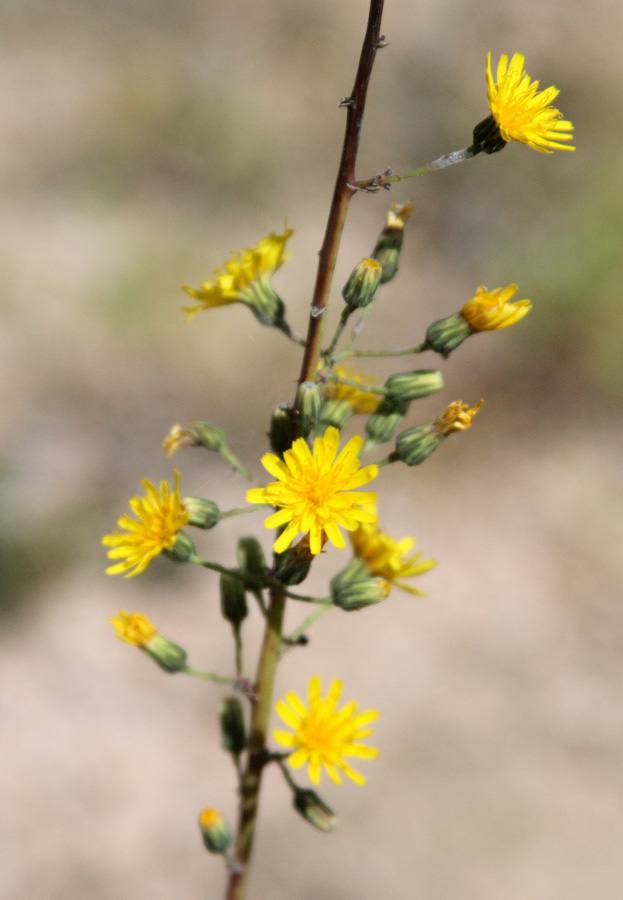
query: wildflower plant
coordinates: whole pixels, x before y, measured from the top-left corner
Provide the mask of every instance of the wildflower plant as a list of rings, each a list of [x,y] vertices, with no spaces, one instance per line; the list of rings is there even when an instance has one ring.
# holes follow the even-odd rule
[[[121,516],[117,531],[102,539],[113,562],[107,573],[139,576],[158,556],[203,567],[220,574],[220,607],[234,643],[232,672],[221,674],[190,667],[185,650],[159,633],[144,614],[121,611],[110,620],[118,637],[154,660],[164,671],[202,678],[228,689],[220,714],[222,746],[234,762],[239,785],[235,828],[224,813],[208,806],[198,813],[199,830],[208,852],[221,856],[228,869],[227,900],[241,900],[246,893],[263,772],[270,764],[279,767],[292,796],[292,807],[311,825],[327,833],[336,826],[336,815],[317,792],[324,772],[337,785],[345,779],[362,786],[367,778],[350,763],[357,759],[365,770],[380,751],[368,743],[378,710],[358,711],[357,701],[340,704],[343,684],[331,674],[326,695],[311,662],[306,702],[292,689],[274,706],[273,690],[277,665],[285,650],[305,647],[312,623],[331,609],[347,613],[390,601],[394,588],[421,596],[420,580],[437,563],[414,551],[414,537],[395,538],[381,529],[383,468],[392,464],[420,465],[450,436],[470,429],[483,402],[444,401],[435,420],[404,427],[413,402],[443,390],[443,377],[439,369],[401,368],[380,385],[375,375],[353,365],[368,357],[409,358],[426,353],[444,358],[477,332],[502,330],[521,321],[532,308],[529,300],[511,301],[519,288],[478,289],[467,302],[458,300],[456,311],[432,323],[418,345],[391,350],[354,348],[361,328],[345,333],[348,320],[372,314],[397,273],[404,238],[415,204],[405,199],[391,205],[371,253],[355,264],[341,292],[341,315],[334,334],[325,341],[324,326],[341,235],[351,198],[503,148],[512,139],[540,151],[569,150],[572,127],[551,104],[559,92],[553,87],[541,92],[524,70],[524,57],[502,55],[494,77],[489,53],[485,73],[490,115],[474,129],[472,144],[401,176],[388,169],[364,181],[355,178],[355,164],[369,81],[377,51],[385,44],[380,30],[383,0],[372,0],[353,92],[340,103],[347,110],[344,143],[314,286],[306,339],[295,335],[286,318],[286,306],[273,287],[273,277],[288,258],[286,247],[292,229],[266,236],[253,247],[236,253],[197,288],[183,287],[196,303],[183,311],[200,328],[199,312],[244,302],[262,325],[275,328],[303,349],[296,396],[285,395],[269,421],[270,450],[260,460],[270,478],[261,483],[250,473],[259,461],[240,460],[229,447],[224,429],[204,421],[172,425],[163,443],[167,456],[192,447],[219,453],[251,487],[240,491],[240,506],[223,512],[212,499],[182,496],[178,471],[172,488],[163,480],[159,490],[145,478],[144,495],[129,501],[133,516]],[[226,517],[265,512],[264,527],[275,531],[272,559],[266,559],[256,535],[244,534],[238,540],[237,563],[228,565],[199,555],[189,529],[212,530]],[[322,596],[310,596],[297,590],[328,543],[344,561]],[[243,641],[244,623],[251,614],[263,617],[264,635],[257,661],[248,660]],[[313,610],[290,635],[283,632],[286,603]],[[346,440],[341,429],[355,416],[359,433]],[[285,726],[273,729],[273,707]],[[313,788],[298,783],[306,771]],[[287,386],[294,379],[288,371],[282,381]]]

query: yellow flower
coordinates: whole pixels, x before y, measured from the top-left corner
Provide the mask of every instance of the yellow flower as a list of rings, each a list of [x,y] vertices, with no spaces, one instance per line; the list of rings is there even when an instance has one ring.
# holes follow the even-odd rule
[[[110,617],[109,620],[114,628],[118,638],[134,646],[143,647],[157,634],[156,629],[147,617],[140,613],[130,613],[120,610],[116,617]]]
[[[408,555],[415,544],[414,538],[406,537],[399,541],[380,530],[377,525],[363,525],[350,535],[351,542],[356,557],[362,560],[371,574],[384,580],[388,593],[392,584],[414,595],[425,596],[416,588],[403,582],[402,579],[416,576],[424,573],[435,567],[436,561],[431,559],[420,561],[421,554]]]
[[[263,455],[262,464],[278,480],[264,487],[247,490],[247,502],[265,504],[282,508],[264,521],[267,529],[288,524],[273,546],[277,554],[285,551],[298,533],[309,533],[311,554],[319,554],[326,539],[339,548],[345,547],[345,541],[339,526],[351,531],[361,523],[373,523],[377,517],[359,507],[376,501],[376,493],[353,491],[378,476],[378,466],[372,465],[361,468],[357,455],[364,441],[358,435],[351,438],[336,458],[339,444],[338,428],[328,427],[323,438],[316,438],[312,454],[304,438],[296,439],[291,448],[284,453],[284,460],[271,453]]]
[[[183,308],[189,318],[200,310],[240,302],[248,303],[257,314],[271,312],[276,314],[273,308],[274,304],[270,304],[270,310],[266,310],[266,294],[273,294],[270,285],[270,276],[283,265],[289,254],[285,252],[285,244],[294,231],[286,228],[283,234],[272,233],[262,238],[255,247],[247,248],[240,252],[233,252],[231,257],[223,266],[216,269],[210,278],[197,289],[185,285],[181,288],[192,297],[199,301],[199,305]]]
[[[123,515],[116,524],[126,532],[107,535],[101,540],[104,545],[113,548],[107,552],[110,558],[124,560],[106,569],[107,575],[126,573],[126,578],[140,574],[161,551],[171,549],[175,542],[177,533],[189,522],[189,516],[179,495],[179,472],[175,471],[175,487],[170,493],[168,483],[161,481],[160,493],[148,479],[141,481],[146,493],[144,497],[135,497],[130,500],[130,506],[139,521]]]
[[[364,727],[378,718],[378,712],[374,710],[356,714],[358,704],[353,701],[343,706],[340,710],[336,709],[342,690],[342,682],[336,679],[332,681],[326,698],[321,698],[321,680],[318,675],[310,679],[308,687],[308,704],[307,707],[295,692],[288,692],[285,701],[276,702],[276,711],[286,724],[293,730],[294,734],[284,731],[273,731],[273,737],[278,743],[293,750],[287,760],[294,769],[309,763],[308,771],[311,781],[316,785],[320,784],[321,766],[325,768],[332,781],[340,785],[341,780],[338,770],[358,784],[365,785],[365,778],[346,762],[345,757],[372,759],[378,756],[379,751],[356,742],[371,735],[373,731]]]
[[[335,381],[328,381],[326,388],[326,400],[335,401],[346,404],[352,414],[362,414],[369,415],[375,411],[381,400],[381,396],[365,390],[366,387],[374,385],[377,379],[373,376],[368,376],[359,372],[356,368],[345,365],[335,365],[331,373],[341,379],[356,383],[361,387],[356,387],[351,384],[345,384]]]
[[[497,70],[497,81],[493,78],[491,66],[491,53],[487,58],[486,80],[487,84],[487,98],[493,116],[498,125],[501,136],[506,143],[512,140],[521,141],[536,150],[548,153],[555,149],[574,150],[573,146],[561,142],[572,140],[573,123],[563,119],[561,113],[551,105],[560,92],[553,86],[538,92],[539,82],[531,80],[524,70],[524,55],[514,53],[509,65],[507,54],[502,54]]]
[[[483,404],[482,398],[475,407],[470,410],[469,406],[461,401],[455,401],[447,408],[443,415],[435,421],[434,426],[438,434],[445,437],[453,433],[465,430],[471,426],[475,416]]]
[[[475,295],[461,308],[461,314],[473,330],[477,332],[505,328],[515,324],[528,314],[532,307],[531,300],[524,300],[509,302],[518,289],[518,285],[512,284],[504,288],[497,288],[489,292],[484,286],[479,286]]]

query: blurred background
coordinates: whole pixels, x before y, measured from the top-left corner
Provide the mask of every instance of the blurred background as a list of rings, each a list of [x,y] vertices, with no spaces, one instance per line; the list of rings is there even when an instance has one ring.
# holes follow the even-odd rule
[[[162,673],[140,653],[116,640],[106,619],[120,608],[145,612],[163,633],[183,644],[197,667],[226,672],[233,666],[230,632],[220,617],[217,576],[158,560],[138,579],[108,578],[101,535],[111,531],[145,476],[157,483],[180,468],[183,493],[213,498],[223,509],[241,505],[246,484],[218,459],[194,449],[167,461],[160,444],[172,423],[203,419],[225,426],[232,446],[259,477],[271,410],[293,396],[301,352],[238,306],[199,314],[185,325],[180,283],[199,284],[235,250],[289,223],[291,258],[274,279],[296,330],[305,331],[314,272],[337,167],[345,117],[337,103],[351,90],[368,9],[364,0],[229,0],[56,0],[1,0],[0,283],[1,579],[0,687],[2,714],[0,895],[9,898],[95,897],[99,900],[219,899],[226,881],[221,864],[201,847],[195,816],[207,804],[235,819],[234,772],[218,745],[219,688]],[[373,741],[381,757],[365,766],[367,787],[323,785],[322,796],[340,815],[340,828],[329,837],[316,832],[294,813],[280,773],[267,771],[249,899],[365,900],[404,895],[419,900],[619,900],[623,878],[623,714],[621,312],[623,206],[621,7],[609,0],[590,3],[388,0],[382,28],[390,45],[377,56],[357,167],[361,179],[389,166],[403,172],[470,143],[472,127],[486,116],[485,54],[524,52],[528,74],[562,90],[558,105],[576,127],[576,153],[546,156],[521,145],[352,202],[336,273],[331,322],[340,314],[339,290],[353,265],[372,250],[390,202],[414,199],[399,275],[382,293],[361,337],[361,346],[385,348],[420,342],[430,321],[458,310],[481,283],[491,288],[516,281],[535,309],[516,329],[473,337],[445,363],[427,355],[420,364],[443,368],[447,390],[414,406],[408,424],[431,421],[454,399],[486,402],[473,427],[414,470],[393,466],[380,476],[381,524],[397,538],[410,534],[439,567],[421,579],[425,600],[394,591],[386,603],[354,616],[332,611],[316,625],[310,646],[288,654],[279,670],[277,692],[303,691],[311,674],[345,679],[344,697],[381,710]],[[238,535],[265,532],[260,515],[227,521],[197,541],[203,555],[232,565]],[[320,560],[308,587],[321,593],[345,556],[332,549]],[[246,628],[249,668],[258,648],[258,616]],[[374,360],[368,368],[385,379],[398,365]],[[296,625],[308,611],[293,608],[288,623]]]

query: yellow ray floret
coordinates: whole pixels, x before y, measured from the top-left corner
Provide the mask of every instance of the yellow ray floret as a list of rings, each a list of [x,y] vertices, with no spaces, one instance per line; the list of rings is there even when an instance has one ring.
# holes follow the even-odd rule
[[[531,80],[524,70],[524,55],[515,52],[509,64],[507,55],[503,54],[498,65],[496,81],[493,77],[491,65],[491,53],[487,58],[486,80],[487,84],[487,97],[491,112],[499,127],[501,137],[506,141],[515,140],[526,144],[536,150],[549,153],[553,150],[574,150],[575,148],[563,142],[572,140],[573,123],[563,119],[561,113],[551,105],[560,92],[553,86],[538,92],[539,82]]]
[[[328,381],[326,388],[326,399],[332,401],[338,401],[346,404],[350,407],[353,414],[364,414],[369,415],[375,411],[381,400],[380,395],[367,391],[366,387],[374,385],[377,380],[375,376],[369,376],[359,372],[356,368],[346,365],[335,365],[331,373],[341,379],[353,382],[357,385],[340,383],[339,381]]]
[[[182,309],[189,317],[201,310],[247,300],[245,294],[250,285],[257,281],[267,278],[282,266],[289,254],[285,252],[285,244],[293,233],[292,229],[287,229],[281,234],[272,233],[262,238],[256,246],[245,249],[241,252],[233,252],[231,258],[225,262],[223,266],[216,269],[210,278],[200,285],[198,289],[185,285],[181,286],[183,290],[198,301],[199,305]]]
[[[398,541],[378,528],[376,525],[362,525],[350,535],[351,543],[356,557],[362,560],[371,574],[385,581],[387,592],[394,585],[411,594],[423,596],[422,592],[413,586],[405,583],[403,579],[417,576],[423,574],[436,566],[436,560],[420,560],[421,553],[409,555],[415,544],[414,538],[406,537]]]
[[[337,784],[341,784],[340,771],[359,785],[365,784],[365,778],[351,767],[345,757],[372,759],[378,757],[378,750],[359,744],[359,740],[371,736],[372,730],[366,727],[378,717],[378,711],[372,710],[357,714],[358,704],[353,701],[337,710],[343,683],[337,679],[332,681],[326,697],[321,696],[321,678],[313,675],[308,684],[308,702],[307,707],[295,692],[289,691],[284,701],[279,701],[275,707],[278,714],[293,732],[273,731],[273,737],[278,743],[293,750],[287,760],[293,768],[299,768],[308,763],[309,778],[316,785],[320,784],[321,766],[325,768],[331,780]]]
[[[528,314],[532,307],[531,300],[524,300],[509,302],[518,290],[518,285],[512,284],[503,289],[499,287],[489,292],[484,286],[479,286],[474,297],[465,304],[460,313],[474,331],[496,330],[508,327],[519,321]]]
[[[326,539],[339,548],[345,547],[345,541],[339,527],[352,531],[361,523],[373,523],[377,517],[360,507],[375,501],[377,495],[372,492],[358,492],[354,490],[375,478],[379,467],[371,465],[361,468],[357,456],[364,441],[358,436],[352,437],[338,455],[339,433],[338,428],[328,427],[324,436],[316,438],[312,452],[303,438],[296,439],[291,448],[285,452],[283,461],[274,454],[265,454],[261,463],[278,480],[262,488],[249,489],[246,496],[248,502],[271,505],[281,509],[264,520],[267,528],[287,526],[274,545],[275,552],[284,552],[299,533],[309,534],[311,554],[319,554]]]
[[[146,492],[144,497],[133,497],[129,503],[137,519],[123,516],[118,520],[118,528],[125,529],[125,533],[115,533],[104,537],[101,542],[112,549],[107,552],[110,559],[122,559],[122,561],[108,568],[106,572],[111,575],[123,573],[130,577],[140,574],[159,553],[172,547],[175,542],[177,533],[189,522],[189,516],[179,495],[179,472],[175,470],[175,484],[171,492],[166,481],[161,482],[160,493],[148,479],[143,479],[142,484]]]
[[[115,630],[116,636],[121,640],[134,646],[142,647],[146,645],[157,633],[155,628],[149,619],[141,613],[129,613],[120,609],[116,617],[110,617],[109,620]]]

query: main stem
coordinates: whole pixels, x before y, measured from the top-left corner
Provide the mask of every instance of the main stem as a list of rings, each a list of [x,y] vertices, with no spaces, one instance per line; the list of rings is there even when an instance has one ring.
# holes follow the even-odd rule
[[[376,53],[381,40],[380,29],[384,0],[371,0],[367,26],[352,94],[347,103],[347,118],[342,152],[324,239],[320,255],[300,378],[300,382],[315,380],[319,357],[324,315],[349,201],[357,189],[355,181],[355,165],[362,125],[368,86]],[[266,762],[266,744],[276,666],[282,645],[282,634],[286,597],[284,588],[278,585],[272,587],[256,681],[256,698],[253,702],[247,762],[241,784],[240,811],[236,842],[225,900],[244,900],[253,843],[263,768]]]
[[[364,113],[368,86],[376,54],[381,38],[380,31],[384,0],[371,0],[367,26],[352,94],[345,102],[347,115],[343,147],[324,239],[320,253],[315,287],[311,307],[306,344],[299,383],[315,379],[317,368],[326,308],[341,237],[350,199],[357,190],[355,178],[355,165]]]

